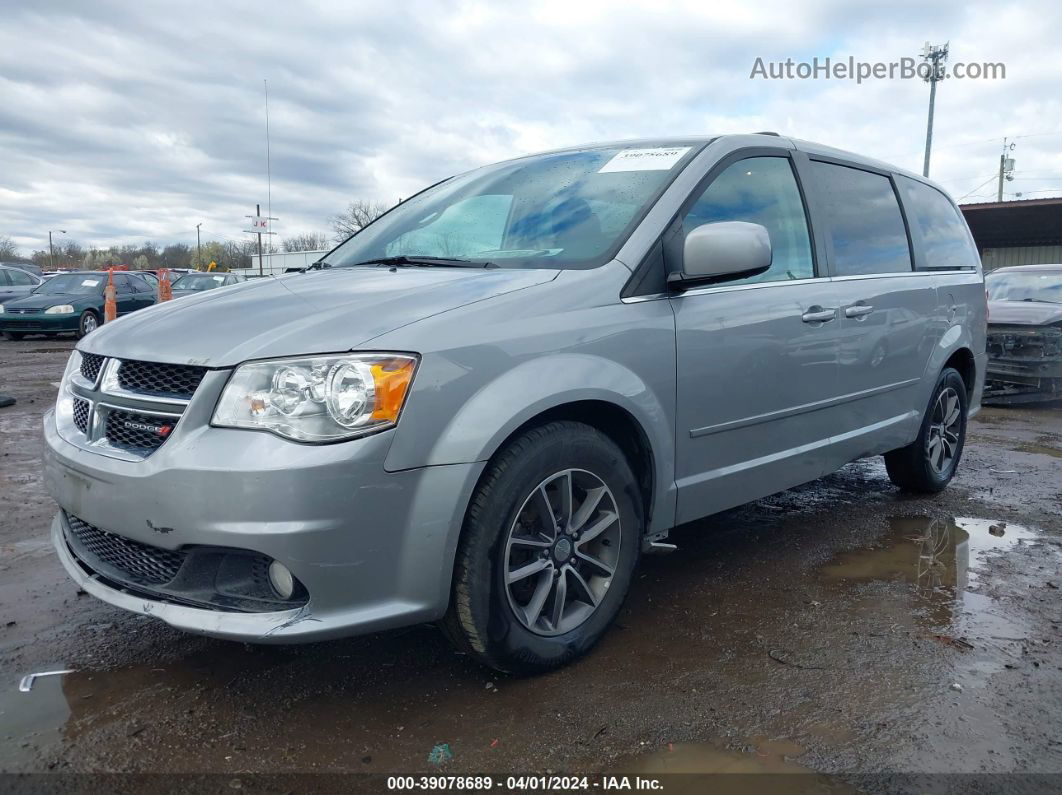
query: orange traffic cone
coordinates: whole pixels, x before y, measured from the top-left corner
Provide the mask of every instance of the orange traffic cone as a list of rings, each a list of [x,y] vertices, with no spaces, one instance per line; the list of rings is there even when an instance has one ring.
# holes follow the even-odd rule
[[[115,320],[117,315],[116,298],[116,289],[113,280],[113,270],[108,269],[108,283],[105,289],[104,322],[106,323]]]
[[[170,273],[168,269],[161,269],[159,273],[158,298],[158,302],[162,302],[172,300],[172,286],[170,280]]]

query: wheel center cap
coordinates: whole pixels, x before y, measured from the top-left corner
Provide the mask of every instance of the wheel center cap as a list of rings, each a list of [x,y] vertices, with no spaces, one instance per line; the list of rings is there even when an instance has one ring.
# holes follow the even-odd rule
[[[553,550],[554,556],[557,561],[562,563],[567,561],[570,557],[572,553],[572,542],[567,538],[561,538],[556,543]]]

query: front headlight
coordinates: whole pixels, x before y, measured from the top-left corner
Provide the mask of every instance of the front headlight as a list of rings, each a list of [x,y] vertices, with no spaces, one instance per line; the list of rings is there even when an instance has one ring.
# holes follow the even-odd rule
[[[236,369],[221,395],[212,420],[213,426],[267,430],[290,439],[307,442],[329,442],[352,438],[393,427],[397,422],[416,369],[417,358],[407,354],[377,353],[366,354],[327,355],[247,363]]]
[[[50,307],[45,310],[44,314],[70,314],[74,313],[74,307],[68,304],[66,305],[58,305]]]

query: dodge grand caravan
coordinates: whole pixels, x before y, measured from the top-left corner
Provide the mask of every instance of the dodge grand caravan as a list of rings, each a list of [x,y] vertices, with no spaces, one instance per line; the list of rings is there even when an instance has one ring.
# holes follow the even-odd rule
[[[58,556],[80,588],[112,604],[209,636],[264,643],[312,641],[438,620],[459,647],[500,670],[533,671],[560,665],[587,651],[618,613],[641,553],[663,547],[670,528],[817,478],[861,457],[884,455],[888,475],[900,489],[932,493],[946,487],[961,459],[967,419],[979,408],[985,369],[986,298],[978,255],[957,206],[934,183],[870,159],[769,134],[593,145],[523,157],[444,180],[403,202],[324,257],[321,270],[242,284],[152,307],[105,325],[79,342],[63,377],[56,408],[45,417],[47,483],[60,508],[51,529]]]

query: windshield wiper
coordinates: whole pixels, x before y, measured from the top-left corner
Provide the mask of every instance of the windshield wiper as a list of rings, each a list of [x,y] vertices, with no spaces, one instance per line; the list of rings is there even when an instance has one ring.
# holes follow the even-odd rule
[[[412,256],[400,255],[399,256],[383,257],[342,266],[343,267],[352,267],[369,265],[427,267],[435,266],[454,267],[475,267],[492,268],[497,266],[490,262],[480,263],[471,260],[459,258],[448,258],[416,255]]]

